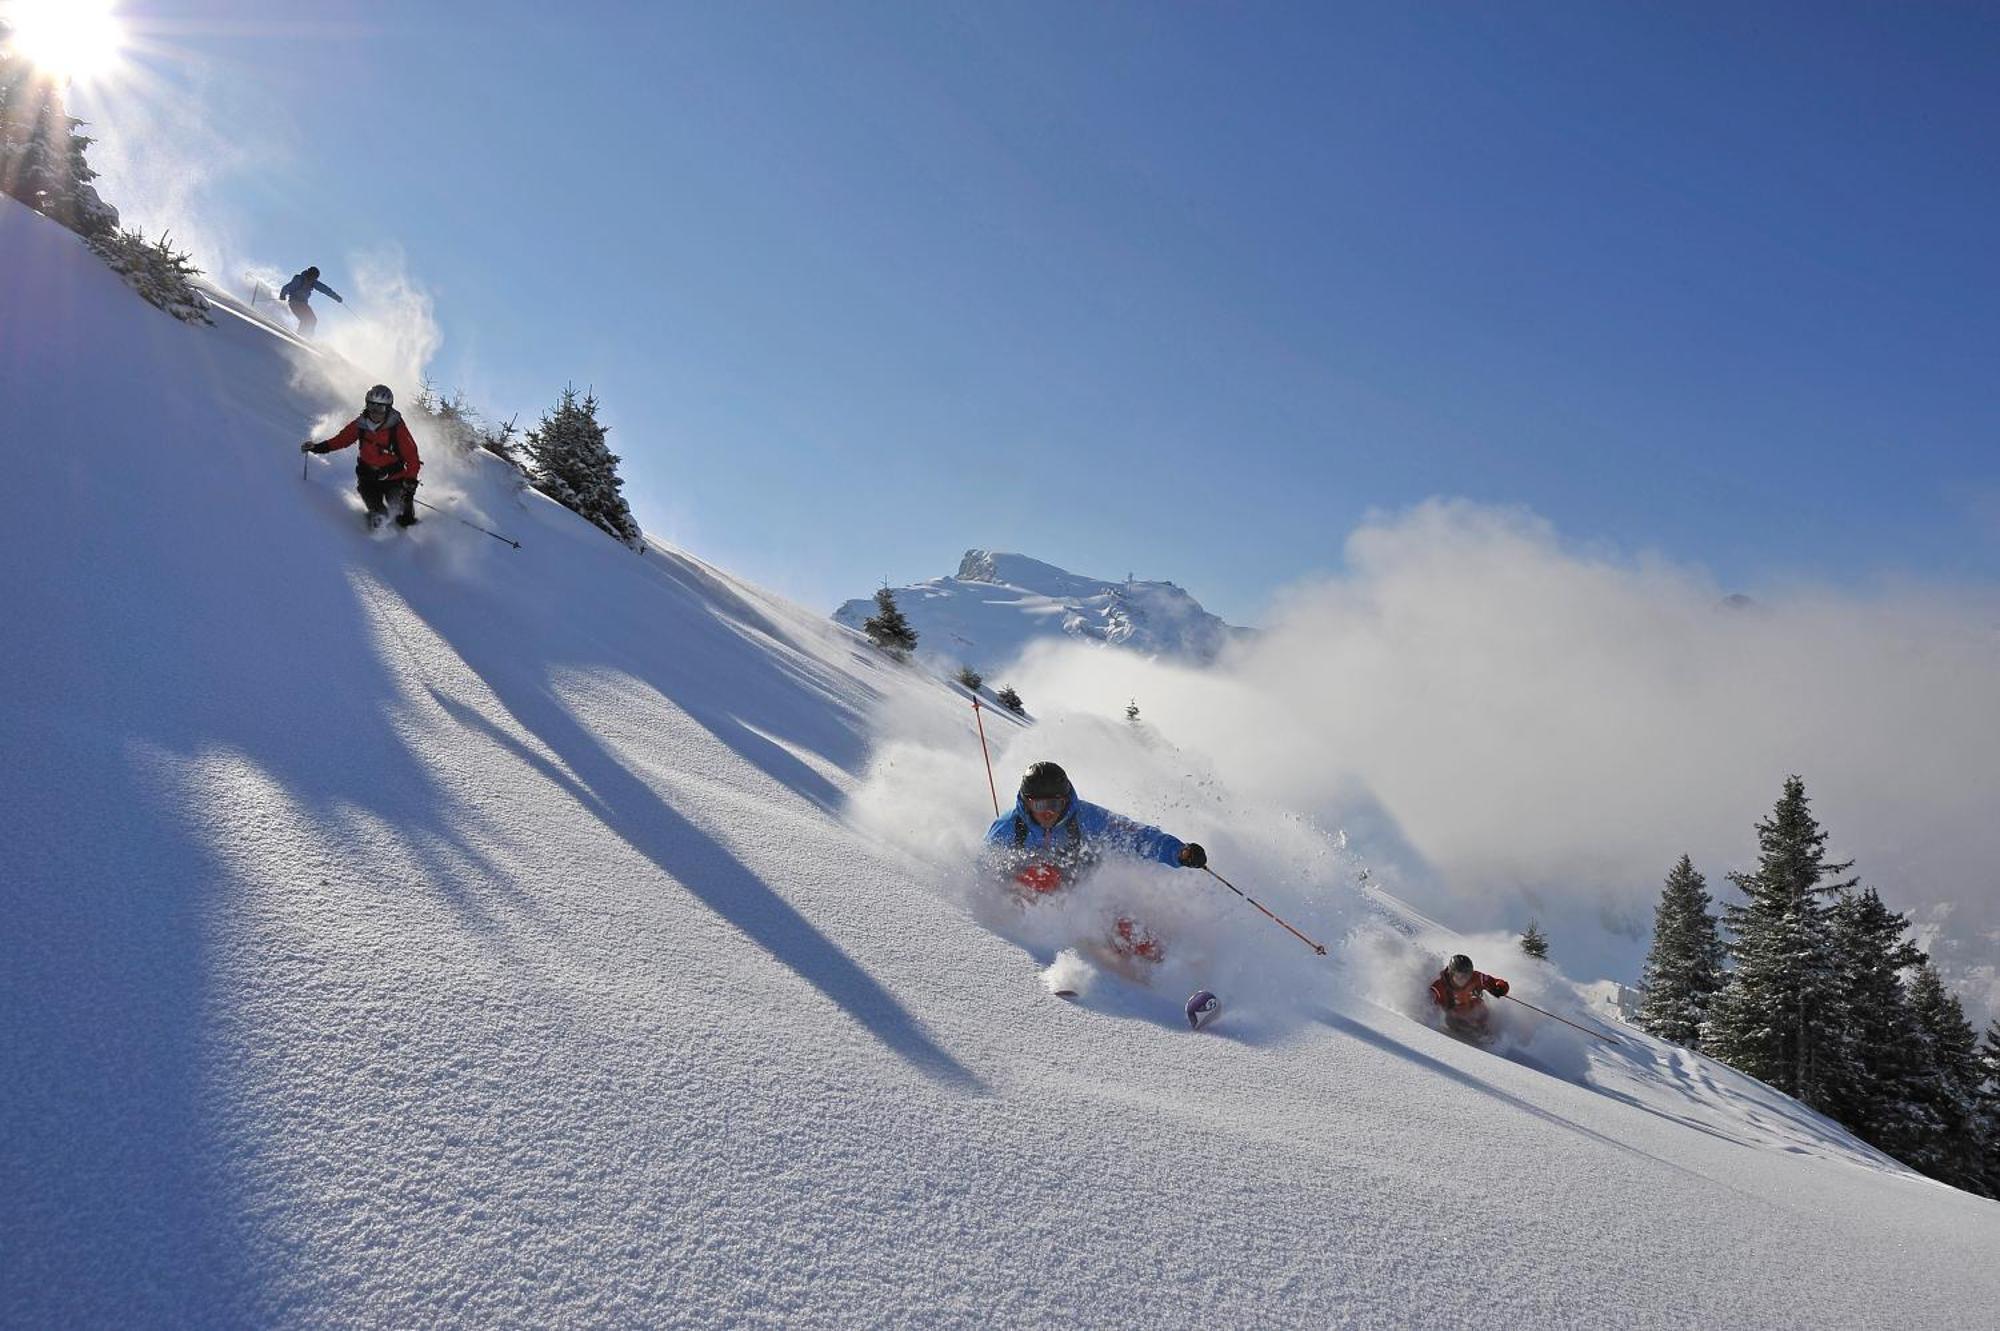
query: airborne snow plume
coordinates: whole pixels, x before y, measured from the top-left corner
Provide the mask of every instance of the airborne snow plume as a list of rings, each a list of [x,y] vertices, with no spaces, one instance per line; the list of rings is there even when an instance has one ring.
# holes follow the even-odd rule
[[[1939,936],[1941,959],[1960,983],[1992,982],[1990,932],[2000,927],[2000,826],[1989,815],[2000,799],[2000,600],[1988,593],[1902,585],[1864,593],[1809,587],[1760,588],[1747,612],[1699,569],[1571,545],[1531,514],[1460,502],[1435,502],[1373,521],[1349,539],[1347,573],[1293,589],[1269,630],[1212,672],[1058,647],[1037,649],[1012,673],[1025,697],[1110,716],[1132,696],[1159,733],[1204,758],[1228,787],[1345,830],[1381,880],[1464,928],[1517,930],[1538,914],[1571,970],[1635,979],[1662,879],[1683,851],[1723,894],[1725,872],[1754,865],[1754,822],[1768,814],[1787,773],[1803,774],[1834,854]],[[1967,998],[1992,1008],[2000,993],[1971,989]]]

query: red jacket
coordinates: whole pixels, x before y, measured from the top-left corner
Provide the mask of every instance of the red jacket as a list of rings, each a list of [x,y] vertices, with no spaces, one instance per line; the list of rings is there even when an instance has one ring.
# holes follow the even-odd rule
[[[414,438],[400,414],[392,409],[381,426],[371,426],[364,416],[353,420],[331,439],[314,446],[313,452],[323,453],[341,450],[359,441],[360,446],[359,459],[362,464],[383,473],[379,480],[416,479],[422,464]]]
[[[1446,1010],[1447,1014],[1462,1014],[1483,1006],[1483,995],[1487,992],[1504,997],[1509,991],[1508,981],[1474,970],[1469,982],[1462,988],[1452,985],[1447,969],[1441,972],[1431,985],[1429,991],[1435,1003]]]

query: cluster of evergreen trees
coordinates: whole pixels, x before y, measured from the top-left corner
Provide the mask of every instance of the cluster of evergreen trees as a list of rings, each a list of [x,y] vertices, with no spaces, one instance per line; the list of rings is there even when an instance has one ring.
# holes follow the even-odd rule
[[[1769,817],[1758,824],[1760,855],[1756,869],[1728,876],[1745,900],[1726,904],[1718,921],[1703,877],[1684,854],[1666,878],[1644,973],[1639,1023],[1651,1033],[1718,1058],[1839,1121],[1863,1139],[1930,1176],[1983,1195],[2000,1196],[2000,1019],[1988,1027],[1982,1047],[1957,996],[1947,990],[1926,955],[1906,938],[1910,922],[1849,876],[1852,864],[1826,860],[1827,835],[1812,815],[1802,779],[1792,776]]]
[[[174,249],[165,235],[149,242],[137,228],[121,228],[118,210],[102,199],[92,182],[98,175],[88,164],[86,151],[95,140],[81,132],[84,122],[67,114],[60,84],[37,71],[29,61],[11,51],[11,28],[0,20],[0,190],[81,236],[94,253],[146,300],[185,321],[209,323],[207,300],[192,283],[198,272],[187,254]]]
[[[411,404],[427,431],[465,454],[479,449],[494,454],[521,470],[524,481],[636,550],[643,550],[643,533],[623,497],[617,457],[607,445],[608,428],[597,419],[598,399],[566,386],[556,406],[543,415],[538,425],[522,435],[514,418],[501,423],[489,421],[467,401],[461,390],[447,397],[426,378]]]

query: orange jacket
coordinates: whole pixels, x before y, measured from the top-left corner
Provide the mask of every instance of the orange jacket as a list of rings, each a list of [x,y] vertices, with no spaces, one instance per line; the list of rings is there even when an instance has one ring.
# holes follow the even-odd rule
[[[1504,997],[1509,991],[1508,981],[1474,970],[1469,982],[1462,988],[1452,985],[1447,969],[1441,972],[1431,984],[1429,990],[1434,1002],[1449,1014],[1464,1013],[1483,1005],[1483,995],[1487,992]]]
[[[359,442],[360,446],[359,459],[362,464],[383,473],[379,480],[416,479],[422,464],[414,438],[400,413],[391,410],[381,426],[371,426],[365,417],[357,417],[331,439],[314,446],[313,452],[322,453],[337,451]]]

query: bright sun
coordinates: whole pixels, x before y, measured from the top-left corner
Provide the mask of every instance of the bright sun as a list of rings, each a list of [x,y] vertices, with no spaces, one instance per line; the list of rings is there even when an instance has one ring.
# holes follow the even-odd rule
[[[0,19],[13,28],[12,46],[42,71],[58,79],[84,82],[109,72],[116,64],[124,41],[124,30],[113,12],[114,0],[15,0],[10,4],[0,3]]]

